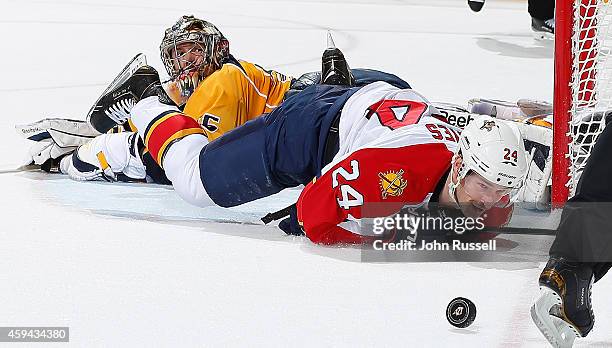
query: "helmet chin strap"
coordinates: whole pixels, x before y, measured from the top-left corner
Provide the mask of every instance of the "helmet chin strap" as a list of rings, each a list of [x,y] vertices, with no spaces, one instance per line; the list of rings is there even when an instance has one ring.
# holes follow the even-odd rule
[[[451,170],[449,174],[450,178],[450,182],[448,186],[448,191],[449,195],[452,199],[456,207],[460,209],[460,205],[456,196],[456,191],[459,186],[460,186],[461,176],[461,170],[458,174],[458,178],[457,183],[453,183],[453,178],[455,170],[455,168],[454,163],[459,155],[458,153],[453,156],[453,158],[451,168]]]

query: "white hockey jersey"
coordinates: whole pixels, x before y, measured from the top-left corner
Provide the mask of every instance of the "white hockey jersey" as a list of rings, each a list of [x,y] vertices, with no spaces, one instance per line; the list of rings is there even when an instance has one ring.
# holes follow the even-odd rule
[[[384,82],[376,82],[361,89],[348,99],[341,113],[339,127],[339,151],[330,164],[323,169],[321,176],[306,186],[302,192],[297,203],[298,220],[303,227],[306,234],[313,242],[323,244],[350,243],[362,243],[371,239],[371,233],[361,231],[357,222],[360,218],[387,216],[396,213],[405,205],[419,205],[430,197],[439,181],[443,179],[450,168],[451,160],[458,147],[460,130],[435,117],[436,109],[420,94],[412,90],[400,90]]]

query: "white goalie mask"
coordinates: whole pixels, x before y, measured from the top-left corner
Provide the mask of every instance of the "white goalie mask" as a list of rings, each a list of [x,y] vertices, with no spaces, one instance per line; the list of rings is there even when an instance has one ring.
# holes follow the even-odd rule
[[[462,156],[462,163],[458,171],[458,181],[453,183],[454,166],[451,167],[451,181],[449,187],[450,196],[458,204],[455,192],[463,179],[472,171],[478,174],[491,183],[513,189],[520,188],[527,172],[527,160],[522,138],[518,130],[504,122],[491,117],[483,115],[471,122],[461,133],[458,153],[454,156]]]
[[[160,48],[161,59],[171,79],[177,81],[183,97],[189,97],[201,81],[214,71],[220,69],[223,64],[229,57],[229,42],[224,36],[212,23],[190,16],[182,16],[174,25],[166,30]]]

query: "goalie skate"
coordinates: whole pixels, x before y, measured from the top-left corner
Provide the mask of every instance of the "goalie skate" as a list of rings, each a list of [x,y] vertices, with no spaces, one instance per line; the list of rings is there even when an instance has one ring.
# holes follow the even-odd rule
[[[126,82],[135,75],[138,70],[147,64],[145,55],[141,53],[134,57],[121,71],[118,75],[104,91],[89,111],[86,118],[88,123],[95,129],[101,133],[105,133],[114,126],[121,125],[127,121],[131,107],[135,104],[134,99],[135,95],[128,89],[126,89]]]

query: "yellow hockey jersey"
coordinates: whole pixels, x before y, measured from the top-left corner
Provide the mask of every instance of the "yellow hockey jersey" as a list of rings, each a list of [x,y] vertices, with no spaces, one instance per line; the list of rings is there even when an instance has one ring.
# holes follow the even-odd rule
[[[230,130],[235,128],[265,113],[269,113],[282,102],[291,82],[291,78],[275,71],[266,70],[255,64],[240,60],[233,59],[207,77],[201,82],[187,101],[183,113],[197,120],[204,130],[210,140],[214,140]],[[176,93],[170,93],[174,100]],[[174,92],[171,87],[168,92]]]

